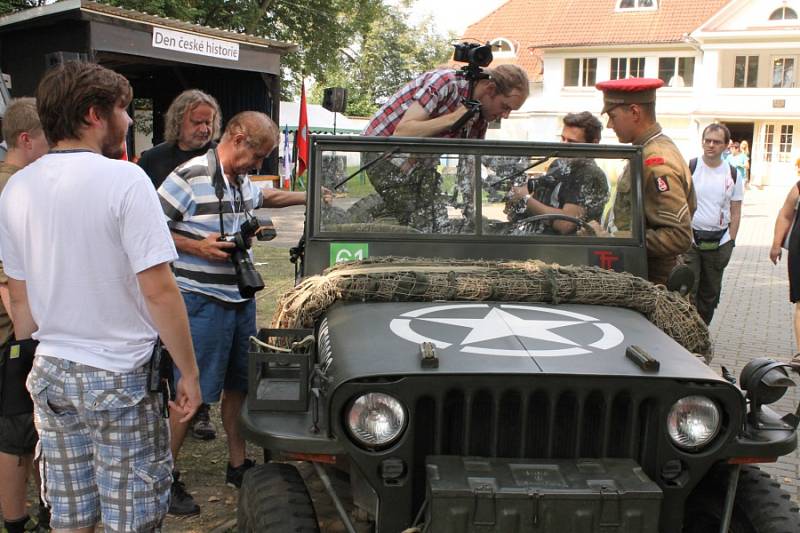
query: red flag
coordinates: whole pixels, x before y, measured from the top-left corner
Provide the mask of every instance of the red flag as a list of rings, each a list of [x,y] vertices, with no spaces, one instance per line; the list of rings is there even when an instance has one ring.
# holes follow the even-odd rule
[[[308,130],[307,108],[305,90],[303,80],[301,87],[301,93],[300,112],[298,124],[297,145],[298,176],[302,175],[308,167],[308,161],[309,157],[308,152],[309,147]]]

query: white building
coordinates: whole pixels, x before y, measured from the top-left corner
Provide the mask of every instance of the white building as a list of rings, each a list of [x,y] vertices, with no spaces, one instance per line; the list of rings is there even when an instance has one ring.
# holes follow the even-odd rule
[[[602,94],[593,87],[599,81],[634,76],[662,78],[667,86],[658,91],[657,113],[662,126],[680,147],[687,159],[699,154],[701,129],[713,121],[727,124],[735,140],[747,140],[751,147],[751,167],[754,183],[786,185],[796,180],[795,162],[800,158],[800,144],[795,136],[800,133],[800,64],[800,0],[511,0],[467,30],[465,37],[502,44],[497,62],[515,62],[526,68],[532,80],[531,96],[524,106],[491,135],[495,137],[555,141],[561,129],[560,119],[568,112],[588,110],[598,113],[602,106]],[[602,142],[617,142],[612,130],[606,130]]]

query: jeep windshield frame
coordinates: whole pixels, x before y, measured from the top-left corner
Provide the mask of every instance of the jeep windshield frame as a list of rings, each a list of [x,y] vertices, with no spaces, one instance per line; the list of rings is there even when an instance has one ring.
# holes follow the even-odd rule
[[[564,264],[593,265],[625,271],[643,277],[647,275],[644,220],[642,205],[642,150],[639,146],[456,139],[312,135],[310,141],[310,156],[308,178],[308,200],[305,233],[305,255],[300,275],[316,274],[338,261],[333,250],[356,243],[369,252],[350,254],[353,259],[389,255],[419,258],[490,259],[522,260],[534,258]],[[523,163],[524,171],[516,178],[530,176],[539,164],[557,159],[606,160],[627,165],[631,174],[630,201],[631,220],[630,229],[624,236],[531,234],[501,234],[486,230],[492,224],[514,226],[511,222],[494,219],[487,222],[486,198],[490,191],[486,175],[488,158],[515,158],[528,161],[533,168]],[[379,223],[354,232],[352,224],[326,224],[324,210],[331,208],[323,202],[323,186],[332,189],[346,180],[344,186],[334,191],[335,203],[349,184],[369,183],[370,167],[357,173],[364,163],[382,155],[387,158],[406,157],[410,160],[436,159],[438,164],[456,156],[472,163],[463,173],[470,176],[472,202],[463,202],[458,208],[471,210],[472,224],[467,232],[429,232],[410,229],[406,232],[384,231]],[[332,155],[345,157],[345,163],[334,173],[324,160]],[[616,193],[616,185],[609,183],[608,201],[604,209],[604,216],[611,210]],[[513,179],[501,179],[501,192],[510,191]],[[608,257],[616,258],[616,265],[609,262]]]

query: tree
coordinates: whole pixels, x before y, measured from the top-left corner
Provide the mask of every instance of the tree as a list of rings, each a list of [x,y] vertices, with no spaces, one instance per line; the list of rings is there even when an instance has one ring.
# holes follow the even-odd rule
[[[342,59],[335,70],[329,72],[326,80],[329,85],[338,85],[348,88],[348,115],[369,116],[400,87],[420,74],[443,64],[449,59],[452,49],[449,43],[455,36],[443,36],[437,33],[431,20],[425,20],[415,27],[409,27],[405,20],[409,17],[403,7],[383,6],[383,15],[376,20],[363,32],[355,37],[350,47],[343,50]],[[321,87],[318,83],[311,98],[316,101],[320,100]]]
[[[12,13],[26,9],[43,6],[47,2],[44,0],[0,0],[0,15],[3,15]]]

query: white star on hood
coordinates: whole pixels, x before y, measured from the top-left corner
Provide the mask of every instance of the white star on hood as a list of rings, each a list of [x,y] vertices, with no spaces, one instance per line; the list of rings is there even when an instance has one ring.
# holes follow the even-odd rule
[[[486,316],[479,319],[457,318],[416,318],[418,320],[470,328],[471,332],[462,340],[461,345],[470,344],[495,339],[513,336],[523,337],[574,346],[579,344],[549,330],[584,323],[578,320],[565,321],[551,320],[525,320],[498,308],[492,308]]]

